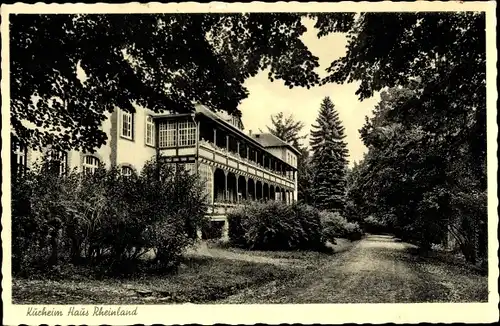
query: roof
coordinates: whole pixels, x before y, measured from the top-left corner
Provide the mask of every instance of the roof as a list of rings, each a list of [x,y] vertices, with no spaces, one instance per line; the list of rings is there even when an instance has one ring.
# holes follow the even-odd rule
[[[262,133],[258,134],[254,134],[251,136],[264,146],[262,147],[286,147],[290,149],[296,153],[296,154],[300,154],[300,151],[290,144],[291,143],[286,142],[280,138],[270,133]]]

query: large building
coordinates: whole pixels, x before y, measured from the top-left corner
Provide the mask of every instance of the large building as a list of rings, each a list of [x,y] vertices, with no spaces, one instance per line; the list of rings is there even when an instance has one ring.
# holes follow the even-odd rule
[[[201,105],[196,105],[195,113],[177,114],[172,113],[156,114],[144,108],[136,107],[136,114],[116,109],[101,126],[108,136],[107,143],[92,154],[75,151],[59,153],[62,171],[69,169],[92,172],[101,164],[108,166],[118,166],[124,174],[138,173],[147,161],[156,156],[161,157],[171,163],[182,164],[199,174],[204,181],[210,208],[208,213],[214,221],[223,221],[228,212],[241,203],[257,200],[279,200],[289,203],[297,200],[297,158],[300,152],[288,143],[268,133],[245,133],[240,118],[223,113],[216,113]],[[13,144],[12,168],[21,169],[31,165],[42,157],[42,153],[22,148]]]

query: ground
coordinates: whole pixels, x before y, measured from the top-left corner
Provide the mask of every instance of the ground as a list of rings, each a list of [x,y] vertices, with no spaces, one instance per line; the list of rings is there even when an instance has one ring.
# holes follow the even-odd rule
[[[341,240],[333,247],[333,253],[289,252],[252,252],[203,244],[189,253],[178,274],[173,276],[146,276],[123,280],[111,279],[98,280],[80,279],[65,279],[56,281],[16,279],[13,283],[13,303],[54,303],[157,304],[188,302],[201,303],[393,303],[416,302],[487,302],[487,277],[476,272],[464,264],[445,262],[441,259],[419,256],[414,247],[389,236],[370,235],[360,241],[352,242]]]

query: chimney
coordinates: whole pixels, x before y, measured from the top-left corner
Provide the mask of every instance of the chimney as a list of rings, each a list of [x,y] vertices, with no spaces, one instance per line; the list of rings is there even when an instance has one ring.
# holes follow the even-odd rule
[[[252,130],[249,130],[249,134],[251,137],[252,133]]]

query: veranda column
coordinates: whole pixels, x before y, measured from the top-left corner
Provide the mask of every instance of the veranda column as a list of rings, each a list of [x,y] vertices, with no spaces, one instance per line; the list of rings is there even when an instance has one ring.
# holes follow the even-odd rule
[[[225,190],[223,198],[226,200],[224,201],[228,201],[229,197],[228,199],[228,184],[227,180],[228,172],[226,171],[224,171],[225,177]]]
[[[236,183],[236,203],[239,203],[239,175],[235,173]]]
[[[248,177],[245,176],[244,179],[245,177],[245,191],[246,189],[245,196],[245,200],[249,201],[248,200],[249,195],[248,190]]]
[[[217,146],[217,140],[216,142],[217,138],[216,133],[216,128],[214,128],[213,131],[214,137],[213,141],[215,146]]]

